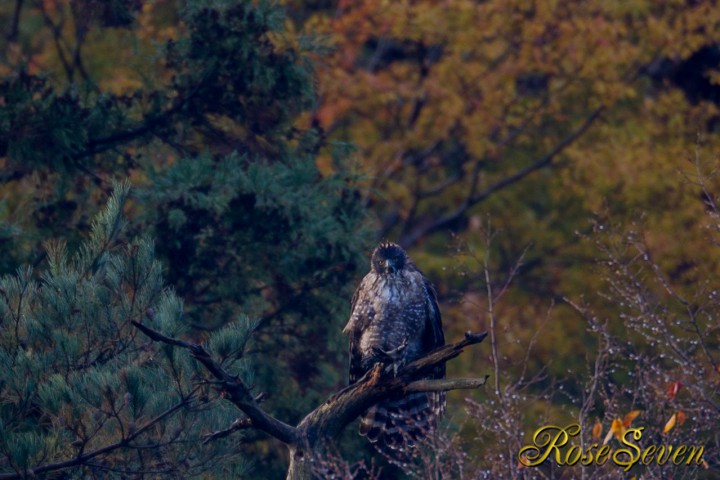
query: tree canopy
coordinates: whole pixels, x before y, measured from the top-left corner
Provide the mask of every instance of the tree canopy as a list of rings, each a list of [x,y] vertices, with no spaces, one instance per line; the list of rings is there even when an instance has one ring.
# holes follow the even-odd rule
[[[646,426],[649,440],[706,444],[705,465],[692,470],[635,466],[636,476],[709,476],[717,471],[718,385],[717,228],[720,13],[715,1],[502,1],[322,1],[16,0],[0,3],[0,287],[0,459],[0,475],[26,475],[40,465],[58,464],[81,477],[138,473],[190,476],[284,475],[286,460],[273,442],[252,429],[238,430],[187,454],[206,434],[228,428],[240,415],[186,355],[141,336],[131,321],[204,346],[261,397],[263,409],[294,425],[346,383],[346,343],[341,333],[354,287],[365,270],[373,242],[386,239],[401,243],[438,289],[447,339],[458,339],[466,331],[489,330],[490,340],[448,366],[450,374],[492,378],[480,392],[450,394],[448,430],[458,433],[445,471],[480,476],[533,476],[516,455],[542,421],[580,421],[585,441],[612,441],[633,423]],[[349,432],[339,440],[339,461],[368,460],[373,451]],[[385,477],[422,476],[422,470],[394,468],[379,458]],[[573,474],[622,478],[622,468],[576,469]],[[554,479],[557,466],[542,466],[541,472]]]

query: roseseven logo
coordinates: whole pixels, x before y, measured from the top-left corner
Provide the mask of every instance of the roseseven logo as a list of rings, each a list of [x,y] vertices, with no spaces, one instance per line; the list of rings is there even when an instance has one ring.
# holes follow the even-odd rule
[[[541,427],[533,434],[533,444],[524,446],[519,453],[519,460],[523,466],[530,467],[538,466],[552,457],[558,465],[603,465],[609,460],[628,471],[636,464],[648,465],[652,463],[663,465],[669,462],[675,465],[690,465],[694,462],[698,465],[703,465],[704,446],[668,445],[651,445],[641,449],[637,442],[641,440],[644,427],[632,428],[627,429],[619,440],[622,447],[614,450],[607,444],[592,443],[584,446],[570,443],[570,439],[579,435],[581,430],[580,424],[571,424],[564,428],[552,425]]]

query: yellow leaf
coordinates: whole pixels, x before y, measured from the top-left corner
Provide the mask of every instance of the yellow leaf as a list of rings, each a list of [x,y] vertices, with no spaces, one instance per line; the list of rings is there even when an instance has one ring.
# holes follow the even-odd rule
[[[668,432],[675,426],[676,422],[676,414],[673,414],[666,424],[663,430],[663,434],[667,433]]]
[[[611,427],[604,439],[603,444],[607,444],[612,438],[614,435],[617,439],[621,439],[623,434],[624,434],[625,428],[622,421],[618,417],[612,421]]]
[[[598,419],[595,424],[592,431],[592,435],[594,439],[599,439],[602,433],[602,425]]]
[[[617,439],[621,438],[625,431],[624,423],[619,419],[614,419],[612,423],[611,430]]]

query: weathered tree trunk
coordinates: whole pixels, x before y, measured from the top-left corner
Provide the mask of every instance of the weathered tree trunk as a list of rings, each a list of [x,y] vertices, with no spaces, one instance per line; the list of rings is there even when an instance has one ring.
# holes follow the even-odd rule
[[[308,461],[308,457],[303,450],[296,445],[289,445],[290,463],[286,480],[311,480],[312,476],[310,465]]]

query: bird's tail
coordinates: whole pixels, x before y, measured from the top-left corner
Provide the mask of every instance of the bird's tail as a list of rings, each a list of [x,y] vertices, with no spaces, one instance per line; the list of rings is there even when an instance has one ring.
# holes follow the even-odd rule
[[[445,392],[432,392],[430,393],[413,393],[401,398],[384,401],[368,410],[363,416],[360,425],[360,434],[367,437],[369,441],[375,444],[382,450],[387,452],[387,449],[400,453],[408,453],[421,440],[434,432],[438,420],[444,412],[445,406]]]

